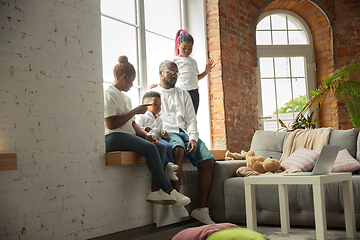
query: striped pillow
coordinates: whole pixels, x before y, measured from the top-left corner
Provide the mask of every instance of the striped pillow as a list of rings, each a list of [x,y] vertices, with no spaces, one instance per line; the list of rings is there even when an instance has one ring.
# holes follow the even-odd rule
[[[359,169],[360,169],[360,164],[357,160],[353,158],[347,149],[342,149],[344,150],[339,151],[331,172],[353,172]]]
[[[297,169],[302,171],[303,172],[308,172],[312,170],[319,156],[320,152],[321,151],[314,150],[310,150],[303,147],[301,147],[294,152],[286,159],[281,163],[282,168],[287,169]]]

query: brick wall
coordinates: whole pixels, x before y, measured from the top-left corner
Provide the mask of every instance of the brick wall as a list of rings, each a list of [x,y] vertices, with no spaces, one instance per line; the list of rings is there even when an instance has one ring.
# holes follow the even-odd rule
[[[78,1],[34,0],[2,0],[0,7],[0,152],[16,152],[18,157],[18,171],[0,171],[0,239],[87,239],[145,225],[152,223],[152,205],[145,201],[150,185],[150,176],[146,166],[131,166],[105,167],[104,159],[103,96],[102,84],[100,10],[99,1],[91,0]]]
[[[330,73],[346,64],[353,63],[359,60],[360,40],[360,19],[359,15],[360,7],[360,1],[309,1],[305,0],[301,1],[285,0],[267,1],[261,0],[254,1],[246,0],[239,1],[209,0],[207,5],[209,50],[209,57],[220,51],[220,56],[216,55],[219,68],[210,74],[210,82],[214,85],[210,90],[210,100],[212,104],[212,139],[216,143],[221,141],[221,145],[215,144],[219,149],[225,146],[232,151],[238,151],[249,148],[253,132],[259,129],[258,118],[258,84],[256,80],[255,26],[261,13],[269,10],[282,9],[292,11],[302,17],[308,25],[312,33],[317,70],[316,75],[317,86],[321,84],[324,75]],[[330,96],[326,100],[322,106],[320,113],[321,127],[331,126],[335,129],[348,129],[353,127],[350,121],[348,113],[342,101]],[[220,116],[216,111],[224,109]],[[214,21],[220,24],[215,25]]]
[[[343,66],[347,64],[353,63],[360,60],[360,14],[360,2],[355,0],[345,1],[334,1],[333,5],[329,7],[329,11],[334,9],[336,14],[331,16],[334,23],[334,40],[335,62],[335,69],[341,68]],[[353,127],[353,125],[349,119],[349,114],[345,106],[344,102],[340,101],[334,101],[337,105],[337,124],[339,129],[348,129]],[[357,74],[353,79],[360,82],[360,74]],[[322,1],[324,5],[327,4],[327,1]]]
[[[224,65],[221,59],[222,54],[221,51],[220,38],[220,34],[219,9],[217,0],[208,0],[206,8],[207,10],[207,27],[208,49],[209,58],[213,59],[216,65],[212,70],[209,75],[209,82],[211,122],[211,140],[213,149],[226,149],[226,127],[225,122],[224,99],[224,88],[222,83],[223,69]]]
[[[215,149],[242,149],[249,148],[249,141],[258,125],[257,107],[258,103],[257,96],[258,96],[256,78],[253,38],[251,28],[250,1],[234,2],[236,1],[207,1],[209,52],[209,58],[215,58],[218,68],[212,71],[210,75],[210,99],[212,126],[212,137],[213,143]]]

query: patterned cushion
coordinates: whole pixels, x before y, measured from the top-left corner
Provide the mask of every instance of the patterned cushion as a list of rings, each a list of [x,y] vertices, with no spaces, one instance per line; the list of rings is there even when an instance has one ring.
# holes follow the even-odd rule
[[[332,169],[331,172],[353,172],[359,169],[360,169],[360,164],[357,160],[353,158],[347,149],[344,149],[340,151],[339,152],[336,159]]]
[[[282,168],[287,169],[297,169],[302,171],[303,172],[308,172],[312,170],[319,156],[320,152],[316,150],[310,150],[303,147],[301,147],[294,152],[286,159],[281,163]]]

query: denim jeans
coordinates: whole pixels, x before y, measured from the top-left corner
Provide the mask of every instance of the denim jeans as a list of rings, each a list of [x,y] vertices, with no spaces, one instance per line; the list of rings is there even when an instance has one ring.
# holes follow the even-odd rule
[[[145,157],[147,165],[151,173],[152,177],[151,189],[156,189],[160,188],[165,192],[169,191],[172,187],[164,172],[165,164],[165,160],[166,150],[165,145],[160,142],[156,145],[138,136],[120,132],[116,132],[105,135],[106,152],[119,151],[133,151]]]
[[[173,155],[173,151],[172,147],[166,140],[159,138],[158,141],[165,145],[166,150],[165,165],[165,166],[170,162],[174,163]]]

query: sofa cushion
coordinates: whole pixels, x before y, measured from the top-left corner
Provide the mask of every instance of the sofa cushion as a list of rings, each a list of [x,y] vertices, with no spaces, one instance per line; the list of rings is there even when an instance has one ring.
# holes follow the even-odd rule
[[[253,137],[250,150],[254,151],[256,156],[263,156],[265,159],[269,157],[279,160],[282,154],[283,150],[284,143],[286,139],[286,138],[289,134],[285,132],[265,131],[260,130],[256,131]]]
[[[329,143],[327,144],[332,145],[339,145],[341,150],[346,148],[352,156],[352,157],[356,158],[357,145],[357,141],[359,130],[355,128],[347,130],[334,130],[330,132]]]
[[[332,169],[331,172],[353,172],[359,169],[360,169],[360,163],[355,159],[351,156],[347,149],[340,150],[335,161]]]
[[[310,150],[303,147],[300,147],[294,152],[286,159],[282,161],[281,166],[285,169],[297,169],[302,171],[303,172],[308,172],[312,170],[319,156],[320,152],[316,150]]]

